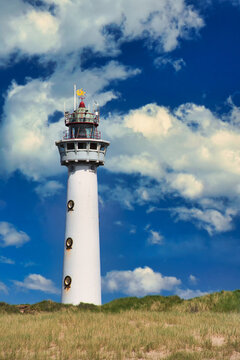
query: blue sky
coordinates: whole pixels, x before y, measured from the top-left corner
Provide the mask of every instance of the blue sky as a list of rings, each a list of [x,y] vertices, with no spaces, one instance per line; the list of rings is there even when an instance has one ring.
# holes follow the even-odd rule
[[[54,0],[12,0],[9,2],[1,1],[0,62],[1,86],[0,173],[0,300],[12,303],[30,303],[48,299],[60,301],[65,222],[67,169],[60,166],[59,155],[55,144],[64,129],[63,104],[71,111],[73,106],[73,83],[87,91],[86,103],[92,104],[95,99],[101,106],[101,130],[104,139],[111,141],[104,168],[98,168],[102,289],[103,303],[121,296],[143,296],[149,294],[177,294],[185,299],[214,291],[239,289],[240,169],[240,50],[238,43],[240,36],[240,2],[236,0],[203,0],[199,2],[182,0],[120,0],[116,3],[105,0],[92,1]]]

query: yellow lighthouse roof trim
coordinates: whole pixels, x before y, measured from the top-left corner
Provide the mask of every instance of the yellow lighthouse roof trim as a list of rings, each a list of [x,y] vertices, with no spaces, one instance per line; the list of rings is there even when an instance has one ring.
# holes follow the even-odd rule
[[[83,91],[82,87],[80,90],[79,88],[76,92],[79,97],[84,97],[86,93],[87,92]]]

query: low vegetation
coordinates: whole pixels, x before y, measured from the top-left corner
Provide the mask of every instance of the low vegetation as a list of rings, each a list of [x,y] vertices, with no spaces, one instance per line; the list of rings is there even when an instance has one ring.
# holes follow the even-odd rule
[[[176,296],[167,297],[157,296],[147,296],[143,298],[128,298],[118,299],[99,307],[89,304],[81,304],[77,306],[67,305],[46,301],[31,305],[11,305],[4,303],[0,303],[0,360],[17,359],[34,359],[85,360],[131,359],[202,360],[224,359],[229,360],[240,360],[240,290],[232,292],[220,292],[189,300],[183,300]]]

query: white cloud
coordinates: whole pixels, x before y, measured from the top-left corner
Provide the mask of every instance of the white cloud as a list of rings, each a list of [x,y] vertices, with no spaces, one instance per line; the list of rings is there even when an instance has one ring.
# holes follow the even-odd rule
[[[123,42],[139,39],[145,39],[147,44],[167,53],[177,47],[182,39],[187,39],[193,30],[198,31],[204,24],[197,11],[183,0],[149,0],[146,4],[145,0],[120,0],[117,5],[106,0],[79,2],[71,0],[45,0],[41,6],[34,6],[23,0],[12,0],[3,4],[1,8],[0,23],[0,54],[3,62],[8,60],[10,55],[16,54],[16,61],[20,55],[40,55],[40,60],[44,65],[49,61],[55,62],[55,70],[47,80],[37,79],[27,79],[25,85],[13,83],[6,94],[0,134],[1,174],[10,174],[19,169],[27,177],[41,182],[46,178],[57,175],[64,170],[59,163],[59,156],[54,144],[64,127],[63,119],[52,123],[47,119],[57,111],[61,111],[65,100],[69,109],[73,100],[69,96],[72,92],[72,85],[77,79],[81,79],[81,87],[88,89],[89,100],[92,96],[102,105],[119,95],[111,90],[102,91],[115,80],[124,80],[139,73],[139,69],[131,69],[113,61],[102,67],[89,70],[80,70],[79,60],[82,50],[88,48],[101,54],[115,55]],[[174,111],[155,104],[149,104],[126,114],[122,122],[122,115],[106,119],[103,128],[104,137],[112,141],[106,164],[109,170],[130,173],[138,173],[155,179],[160,184],[155,186],[155,198],[167,193],[181,196],[192,201],[222,196],[236,200],[240,195],[238,180],[240,169],[239,131],[237,125],[240,111],[234,106],[227,123],[225,118],[219,119],[209,110],[204,107],[193,104],[184,104]],[[137,190],[125,200],[125,206],[132,210],[134,202],[150,202],[154,197],[150,187],[138,189],[140,196],[136,201]],[[175,60],[168,56],[175,65],[176,71],[182,64],[181,59]],[[117,28],[121,33],[120,40],[116,38],[111,26]],[[79,28],[79,17],[86,19]],[[50,8],[54,3],[54,9]]]
[[[162,244],[164,239],[162,235],[161,236],[160,232],[152,230],[151,228],[149,231],[148,242],[149,244],[156,245],[160,245]]]
[[[100,90],[107,85],[113,80],[123,80],[138,73],[138,69],[131,69],[123,66],[116,62],[112,61],[103,67],[84,71],[76,70],[68,76],[68,69],[62,68],[56,71],[48,80],[44,81],[38,79],[30,80],[24,85],[18,85],[14,82],[9,89],[4,106],[4,114],[2,123],[0,128],[1,132],[0,137],[1,142],[0,149],[2,161],[0,167],[1,174],[9,174],[19,169],[26,176],[35,180],[41,181],[46,177],[57,175],[65,170],[60,165],[59,156],[55,141],[60,139],[65,128],[63,118],[55,122],[48,121],[48,118],[57,111],[63,111],[63,104],[66,99],[67,108],[72,107],[72,98],[68,96],[72,93],[72,85],[76,79],[80,79],[83,87],[87,86],[89,99],[91,100],[93,96],[102,105],[116,95],[111,92],[103,93],[99,96]]]
[[[154,106],[150,104],[139,109],[131,111],[129,113],[125,118],[125,126],[131,130],[136,133],[140,133],[146,138],[152,139],[151,138],[167,136],[167,135],[172,127],[172,118],[169,112],[166,108]]]
[[[198,181],[194,175],[190,174],[178,173],[180,174],[174,174],[173,176],[169,176],[169,181],[171,185],[172,188],[177,190],[183,197],[190,198],[195,198],[200,196],[202,192],[203,188],[203,184],[199,180]]]
[[[177,289],[176,294],[180,297],[184,299],[189,299],[206,295],[210,292],[204,292],[200,290],[184,289]]]
[[[186,64],[184,60],[182,58],[178,59],[172,59],[171,57],[165,56],[159,56],[161,57],[157,57],[154,61],[154,63],[157,68],[162,67],[166,67],[164,66],[170,65],[173,67],[176,72],[180,71]]]
[[[35,189],[36,193],[42,198],[45,198],[53,196],[60,192],[64,187],[62,184],[57,181],[52,180],[50,181],[46,181],[45,183],[38,185]]]
[[[26,277],[25,278],[23,282],[17,281],[15,279],[14,283],[16,286],[21,288],[33,290],[37,290],[42,291],[46,293],[58,294],[60,293],[59,289],[57,289],[52,281],[46,278],[39,274],[31,274]]]
[[[4,256],[0,256],[0,263],[11,264],[15,264],[15,261],[11,259]]]
[[[146,267],[142,268],[137,268],[132,271],[131,270],[125,271],[111,271],[106,274],[102,279],[103,291],[108,292],[118,292],[126,294],[132,296],[143,296],[149,294],[157,294],[164,290],[170,290],[174,289],[177,285],[181,284],[181,280],[180,280],[175,277],[164,277],[160,272],[154,272],[150,267]]]
[[[211,235],[221,232],[225,232],[230,230],[234,227],[232,223],[234,215],[236,215],[237,211],[233,209],[229,208],[223,213],[219,212],[218,210],[212,209],[203,210],[195,208],[187,209],[189,208],[179,207],[181,208],[176,208],[172,211],[177,215],[177,220],[190,221],[194,221],[199,228],[203,228]]]
[[[146,45],[154,46],[155,51],[168,52],[176,48],[182,39],[188,39],[190,34],[202,28],[204,23],[197,11],[183,0],[149,0],[146,4],[145,0],[120,0],[117,5],[106,0],[79,2],[71,0],[44,0],[40,6],[33,6],[24,0],[13,0],[2,4],[0,18],[0,60],[4,65],[9,61],[17,61],[23,56],[40,55],[39,61],[44,64],[52,60],[55,64],[54,72],[46,79],[26,79],[24,86],[13,82],[5,95],[4,112],[0,129],[0,151],[1,157],[0,174],[8,175],[19,169],[27,177],[40,182],[36,189],[37,193],[44,198],[60,190],[60,185],[52,181],[44,182],[48,178],[59,174],[65,170],[59,165],[59,156],[54,143],[64,129],[63,118],[53,123],[47,119],[57,111],[62,111],[64,100],[68,108],[72,107],[72,100],[69,96],[72,92],[72,85],[77,79],[81,79],[81,87],[88,89],[88,99],[94,98],[101,105],[119,96],[111,90],[102,91],[114,80],[124,80],[139,73],[140,69],[131,69],[113,61],[100,68],[93,68],[89,70],[80,70],[79,58],[85,48],[95,52],[115,57],[122,43],[144,38]],[[153,136],[157,142],[158,136],[167,137],[172,127],[172,116],[168,110],[162,107],[155,108],[149,105],[144,114],[140,108],[139,113],[130,112],[125,121],[125,126],[111,125],[112,136],[123,134],[135,135],[133,141],[141,142],[140,132],[150,141]],[[154,159],[149,151],[135,153],[130,142],[125,148],[130,150],[131,155],[127,152],[114,157],[114,147],[108,168],[123,168],[126,173],[138,172],[140,167],[144,168],[141,174],[159,178],[165,174],[158,159]],[[151,189],[139,189],[139,201],[147,201],[151,196]],[[137,193],[125,197],[125,206],[132,210]],[[111,27],[116,28],[121,32],[121,37],[117,40]],[[182,63],[176,60],[174,64],[176,71]],[[79,18],[84,19],[79,28]]]
[[[2,292],[6,294],[8,294],[8,289],[6,285],[2,282],[0,282],[0,292]]]
[[[166,51],[171,51],[177,47],[180,39],[187,39],[195,29],[196,33],[203,25],[203,21],[195,9],[183,0],[149,0],[146,4],[145,0],[119,0],[118,4],[104,0],[83,2],[71,1],[44,0],[42,7],[35,7],[22,0],[12,0],[2,4],[0,20],[0,56],[4,57],[18,51],[22,54],[33,55],[47,55],[52,58],[61,60],[69,53],[73,56],[85,48],[90,48],[97,52],[115,54],[121,43],[141,38],[145,39],[158,49]],[[121,33],[121,37],[117,41],[111,28],[117,28]],[[54,11],[49,10],[51,4],[55,5]],[[79,18],[84,19],[79,27]]]
[[[133,205],[135,202],[135,195],[131,190],[126,187],[122,187],[122,186],[117,184],[115,188],[110,187],[106,185],[101,185],[101,183],[99,186],[99,190],[101,198],[102,199],[106,197],[114,201],[120,202],[123,206],[124,207],[129,210],[133,210],[134,209]]]
[[[197,277],[191,274],[189,276],[189,282],[193,284],[196,284],[198,280],[199,279],[195,278]]]
[[[16,230],[14,226],[10,223],[6,222],[0,222],[0,246],[4,247],[9,246],[14,246],[18,247],[31,240],[29,237],[25,232]]]
[[[38,8],[35,8],[26,2],[19,0],[13,0],[10,2],[5,2],[1,4],[0,27],[0,40],[1,44],[0,49],[0,57],[3,58],[10,55],[10,54],[18,51],[29,55],[42,54],[55,49],[59,47],[59,21],[49,11],[45,11]]]
[[[138,181],[135,185],[135,189],[128,189],[122,185],[132,207],[136,204],[157,202],[163,197],[170,194],[182,197],[192,206],[192,210],[185,211],[183,216],[194,219],[199,226],[203,227],[210,233],[232,230],[231,220],[238,211],[238,205],[240,198],[240,187],[239,183],[240,167],[240,132],[239,128],[240,116],[240,109],[233,105],[230,112],[221,116],[218,116],[205,107],[194,104],[184,104],[173,110],[154,104],[149,104],[138,109],[131,111],[123,118],[117,115],[103,121],[103,132],[106,138],[111,141],[111,147],[109,151],[106,166],[110,171],[134,174],[140,174],[142,178],[155,180],[155,183],[145,181],[143,185]],[[118,196],[121,202],[121,196],[119,191]],[[115,190],[111,189],[112,197]]]
[[[26,79],[26,85],[12,84],[5,98],[3,121],[1,125],[1,145],[0,150],[2,162],[0,168],[2,174],[10,174],[16,170],[20,170],[24,175],[35,180],[40,181],[47,177],[59,174],[63,170],[59,164],[59,158],[54,143],[58,134],[65,128],[62,119],[54,123],[48,122],[48,117],[53,115],[55,111],[62,111],[64,100],[69,108],[72,100],[69,96],[72,92],[71,86],[77,79],[81,79],[81,86],[88,89],[89,98],[93,97],[102,105],[119,95],[110,90],[102,92],[113,80],[124,80],[139,73],[139,69],[129,69],[116,62],[112,61],[102,67],[84,71],[79,69],[79,56],[85,48],[110,56],[115,55],[122,43],[141,38],[156,48],[166,51],[170,51],[176,47],[181,39],[187,39],[193,30],[197,31],[204,25],[202,19],[193,7],[186,4],[184,0],[164,0],[160,2],[156,0],[144,1],[134,0],[130,2],[126,0],[120,0],[117,5],[106,0],[79,2],[71,0],[44,0],[40,6],[33,6],[29,2],[21,0],[13,0],[2,4],[0,18],[0,57],[3,63],[7,61],[18,61],[19,57],[26,56],[40,55],[39,61],[44,64],[50,61],[55,62],[55,70],[47,80],[37,79]],[[136,170],[141,162],[151,176],[157,163],[151,164],[146,153],[146,158],[135,155],[129,165],[130,170],[136,163]],[[116,27],[122,34],[118,41],[110,27]],[[166,132],[169,128],[167,123],[159,127],[158,131]],[[79,28],[79,18],[84,19]],[[126,159],[122,157],[122,164]]]

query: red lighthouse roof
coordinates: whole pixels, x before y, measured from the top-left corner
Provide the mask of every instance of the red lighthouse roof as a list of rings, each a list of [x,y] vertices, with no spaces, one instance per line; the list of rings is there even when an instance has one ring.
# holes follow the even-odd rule
[[[86,107],[84,102],[82,101],[84,100],[82,100],[79,105],[79,108],[85,108]]]

